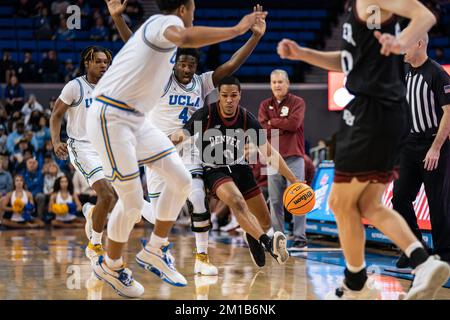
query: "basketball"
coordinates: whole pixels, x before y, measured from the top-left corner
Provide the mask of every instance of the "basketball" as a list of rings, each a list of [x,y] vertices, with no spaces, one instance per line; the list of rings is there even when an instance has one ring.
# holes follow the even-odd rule
[[[286,188],[283,195],[283,202],[284,206],[291,214],[296,215],[304,215],[310,212],[314,208],[315,202],[315,194],[311,187],[306,184],[298,182],[293,184]]]

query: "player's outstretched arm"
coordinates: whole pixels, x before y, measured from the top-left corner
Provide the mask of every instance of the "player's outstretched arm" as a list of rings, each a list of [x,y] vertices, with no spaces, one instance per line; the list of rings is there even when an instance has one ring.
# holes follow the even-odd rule
[[[299,46],[295,41],[288,39],[284,39],[279,42],[277,48],[277,52],[282,59],[296,60],[305,62],[312,65],[322,68],[326,70],[333,71],[342,72],[341,59],[341,51],[332,51],[326,52],[307,48]]]
[[[269,142],[266,143],[258,147],[259,150],[266,160],[268,165],[275,169],[284,177],[291,183],[300,182],[300,181],[289,168],[285,162],[282,156],[273,148]]]
[[[265,19],[257,19],[256,23],[251,27],[252,35],[248,41],[236,52],[233,55],[229,60],[217,68],[214,72],[212,76],[213,83],[215,87],[223,78],[231,75],[239,69],[242,64],[246,61],[253,51],[266,31],[266,24]],[[263,10],[262,6],[258,5],[254,7],[254,12],[262,12]]]
[[[68,105],[63,102],[58,98],[55,104],[51,114],[50,121],[50,126],[51,138],[55,154],[58,158],[63,160],[67,158],[68,155],[67,144],[60,141],[60,135],[62,120],[69,107]]]
[[[126,43],[133,34],[133,33],[126,23],[121,14],[125,11],[128,0],[121,0],[105,0],[110,14],[118,31],[121,38]]]
[[[408,48],[422,38],[425,33],[427,33],[436,22],[436,19],[432,12],[417,0],[399,0],[395,1],[389,0],[376,0],[374,5],[379,5],[380,8],[384,10],[403,17],[409,18],[410,20],[408,27],[403,30],[398,37],[387,33],[381,34],[378,30],[373,33],[382,46],[380,53],[387,56],[391,54],[401,54]]]
[[[244,16],[238,24],[232,27],[226,27],[222,28],[216,27],[211,27],[197,26],[186,28],[175,26],[168,27],[164,32],[164,37],[174,44],[178,47],[197,48],[206,46],[229,40],[244,34],[255,24],[258,19],[265,19],[267,12],[254,12],[245,16]]]

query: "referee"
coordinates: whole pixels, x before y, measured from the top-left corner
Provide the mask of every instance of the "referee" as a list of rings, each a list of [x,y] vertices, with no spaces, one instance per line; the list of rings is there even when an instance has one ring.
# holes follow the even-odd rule
[[[413,207],[413,203],[423,182],[429,206],[434,252],[440,256],[442,260],[450,262],[450,143],[449,139],[450,129],[450,77],[440,65],[427,56],[428,35],[425,35],[421,40],[406,52],[404,59],[408,66],[406,77],[407,87],[407,96],[411,128],[400,155],[400,172],[399,179],[394,182],[393,199],[392,198],[393,208],[403,216],[418,239],[422,238]],[[409,266],[408,258],[403,254],[397,262],[397,267],[404,268]]]

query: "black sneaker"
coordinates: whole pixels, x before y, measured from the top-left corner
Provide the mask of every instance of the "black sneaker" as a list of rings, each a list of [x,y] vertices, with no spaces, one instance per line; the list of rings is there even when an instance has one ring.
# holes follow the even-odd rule
[[[403,252],[402,254],[399,258],[396,263],[396,267],[399,268],[409,268],[410,266],[410,260]]]
[[[299,240],[295,240],[292,245],[287,249],[290,251],[294,252],[305,251],[303,250],[307,249],[307,245],[306,241]]]
[[[277,231],[278,232],[275,232],[271,240],[269,248],[266,248],[275,260],[280,264],[285,264],[289,258],[289,253],[286,246],[287,244],[287,240],[285,235],[281,232]]]
[[[245,232],[244,233],[244,239],[249,247],[250,253],[251,253],[251,257],[256,266],[261,267],[265,266],[265,251],[264,247],[259,241],[255,239],[249,234]]]

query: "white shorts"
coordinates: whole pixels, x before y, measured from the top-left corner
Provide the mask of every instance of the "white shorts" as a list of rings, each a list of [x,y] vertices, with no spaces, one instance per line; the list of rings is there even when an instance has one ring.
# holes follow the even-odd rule
[[[182,159],[184,164],[186,168],[192,175],[203,176],[203,169],[197,148],[196,149],[195,145],[188,142],[184,142],[176,146],[176,150]],[[151,203],[151,200],[159,197],[163,188],[165,183],[163,178],[154,171],[146,167],[145,169],[148,195]]]
[[[105,178],[100,158],[98,154],[95,150],[93,145],[87,141],[82,141],[76,140],[69,138],[67,142],[68,146],[69,156],[71,164],[84,176],[88,183],[91,188],[94,183],[100,180]]]
[[[176,149],[168,137],[161,131],[151,124],[142,113],[135,112],[125,104],[116,100],[112,103],[107,103],[95,100],[88,110],[87,124],[88,137],[99,154],[103,167],[105,177],[112,182],[132,180],[139,177],[139,166],[149,164],[176,152]]]

